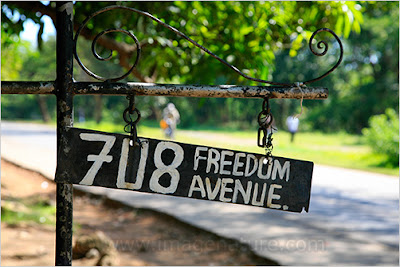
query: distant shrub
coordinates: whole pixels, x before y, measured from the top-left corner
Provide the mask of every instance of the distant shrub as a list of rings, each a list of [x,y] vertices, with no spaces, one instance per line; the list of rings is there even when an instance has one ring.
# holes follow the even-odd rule
[[[394,109],[388,108],[384,114],[377,115],[370,117],[369,122],[369,128],[364,128],[362,132],[366,139],[367,144],[371,146],[374,151],[380,154],[384,154],[388,156],[388,163],[393,166],[398,166],[399,160],[399,117],[397,113]]]

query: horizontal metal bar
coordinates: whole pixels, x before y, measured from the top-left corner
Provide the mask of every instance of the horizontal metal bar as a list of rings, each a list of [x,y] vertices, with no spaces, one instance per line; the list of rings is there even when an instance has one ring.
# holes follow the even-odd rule
[[[93,95],[97,94],[110,95],[126,95],[134,93],[137,95],[164,96],[198,97],[219,98],[262,98],[266,97],[275,98],[298,99],[326,99],[328,96],[328,89],[320,87],[289,87],[267,86],[249,86],[227,85],[190,85],[168,84],[138,83],[129,82],[127,83],[89,82],[75,82],[73,85],[74,95]],[[54,82],[2,82],[2,94],[49,94],[54,93]]]
[[[55,82],[50,81],[42,82],[34,82],[12,81],[1,81],[1,93],[4,94],[54,94],[55,92]]]
[[[322,88],[301,87],[301,90],[297,87],[255,86],[220,85],[191,85],[169,84],[135,83],[115,83],[99,82],[95,83],[83,82],[78,82],[74,84],[74,90],[75,94],[94,94],[125,95],[135,93],[136,95],[169,96],[195,97],[230,98],[261,98],[269,96],[272,98],[290,98],[299,99],[303,97],[305,99],[324,99],[328,97],[328,89]]]

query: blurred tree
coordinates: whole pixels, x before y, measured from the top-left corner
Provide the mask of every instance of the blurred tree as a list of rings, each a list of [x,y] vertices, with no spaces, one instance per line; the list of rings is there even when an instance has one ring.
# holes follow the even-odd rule
[[[272,78],[270,73],[274,65],[274,52],[283,47],[290,47],[293,56],[300,47],[301,40],[310,36],[312,32],[321,27],[334,27],[338,34],[348,35],[351,29],[359,31],[362,15],[353,2],[344,3],[336,2],[180,2],[76,2],[74,8],[75,29],[91,13],[103,7],[115,4],[128,6],[147,11],[191,37],[246,73],[264,79]],[[144,16],[123,10],[116,10],[99,15],[91,20],[82,34],[85,39],[93,39],[96,34],[107,28],[118,27],[133,31],[141,42],[143,48],[141,61],[134,75],[140,81],[175,81],[201,83],[244,83],[244,79],[217,62],[172,32]],[[40,24],[42,15],[49,15],[54,21],[55,17],[54,3],[44,4],[40,2],[8,2],[2,6],[2,26],[8,34],[18,34],[22,29],[23,22],[30,18]],[[136,47],[130,38],[122,34],[101,37],[98,43],[101,47],[117,51],[121,55],[116,59],[122,67],[129,67],[128,57],[134,62]],[[158,61],[153,60],[156,54]],[[337,21],[341,22],[339,27]]]
[[[24,61],[24,67],[20,71],[20,76],[19,80],[24,81],[33,81],[56,80],[56,57],[54,53],[56,45],[55,41],[56,40],[52,39],[45,43],[46,45],[41,48],[42,52],[36,51],[31,51],[29,56]],[[53,118],[55,115],[55,106],[56,108],[55,98],[52,96],[39,95],[35,95],[36,100],[39,106],[40,112],[42,116],[44,122],[49,122],[51,119],[51,113],[53,113]]]
[[[342,65],[336,71],[319,83],[330,86],[330,95],[327,101],[304,101],[310,109],[305,118],[311,128],[326,131],[333,131],[344,130],[348,132],[360,134],[362,129],[368,126],[368,120],[372,115],[385,113],[386,108],[392,108],[398,112],[399,100],[399,11],[399,2],[379,2],[362,2],[362,11],[364,15],[364,21],[360,35],[351,33],[348,39],[344,41],[345,53]],[[311,66],[305,66],[311,71],[316,68]]]
[[[18,36],[11,36],[6,34],[3,28],[1,28],[1,50],[2,54],[1,61],[1,73],[3,78],[11,80],[17,80],[19,77],[19,71],[23,68],[24,55],[26,54],[24,50],[28,50],[28,42],[23,42],[19,40]]]
[[[55,56],[53,52],[48,53],[44,53],[44,57],[40,58],[41,53],[32,51],[28,42],[19,40],[18,36],[6,34],[2,27],[1,44],[2,51],[1,56],[1,76],[3,80],[32,80],[55,79],[55,75],[52,77],[51,72],[55,72]],[[2,117],[9,118],[24,118],[37,119],[41,117],[46,122],[50,121],[51,117],[47,104],[48,96],[38,95],[25,95],[21,96],[15,95],[10,95],[6,96],[2,96]],[[45,52],[52,50],[50,43]],[[42,73],[47,73],[43,76],[39,75]]]
[[[304,43],[316,29],[323,27],[333,28],[339,35],[348,36],[352,31],[359,32],[363,20],[361,11],[357,2],[321,2],[76,2],[74,6],[74,29],[78,28],[80,23],[91,13],[103,7],[113,4],[119,4],[147,11],[184,33],[222,58],[235,65],[245,73],[258,78],[283,82],[295,82],[286,70],[286,76],[272,76],[276,63],[274,55],[287,48],[289,56],[295,56]],[[120,27],[134,32],[141,42],[142,54],[139,64],[133,75],[135,80],[146,82],[208,84],[257,84],[243,78],[225,66],[165,28],[144,16],[121,10],[108,12],[100,15],[89,22],[86,29],[82,34],[82,38],[91,39],[98,33],[107,28]],[[205,122],[214,123],[232,121],[240,121],[240,127],[248,127],[249,123],[254,123],[262,102],[256,100],[222,99],[173,98],[174,102],[180,110],[185,110],[182,120],[182,126],[188,126]],[[47,4],[40,2],[2,2],[2,27],[8,36],[20,33],[24,21],[31,19],[40,24],[42,15],[49,15],[55,22],[55,9],[53,1]],[[98,43],[99,54],[108,56],[110,48],[119,53],[119,57],[115,57],[110,62],[126,68],[135,60],[136,46],[130,38],[122,34],[110,34],[101,38]],[[157,119],[158,110],[171,99],[163,97],[142,97],[138,104],[152,111],[146,114]],[[100,75],[110,77],[110,67],[106,64],[92,63],[85,54],[86,48],[78,44],[78,52],[87,67]],[[116,98],[105,98],[102,105],[123,107],[126,103],[115,105]],[[82,80],[76,73],[79,68],[75,68],[75,79]],[[94,69],[100,65],[104,65],[104,69]],[[110,114],[117,114],[115,109]],[[297,63],[296,59],[289,59]]]
[[[380,154],[387,156],[387,160],[386,163],[391,167],[397,167],[399,163],[399,118],[398,113],[394,109],[388,108],[385,112],[385,114],[376,115],[370,117],[369,122],[369,128],[364,128],[362,131],[367,143],[372,147],[374,151]]]

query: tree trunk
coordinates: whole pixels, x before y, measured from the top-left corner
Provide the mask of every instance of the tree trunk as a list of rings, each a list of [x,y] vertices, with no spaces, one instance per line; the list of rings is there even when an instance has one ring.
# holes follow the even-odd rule
[[[162,118],[162,114],[160,108],[161,107],[159,107],[155,104],[151,107],[152,113],[153,114],[155,119],[159,122]]]
[[[42,95],[37,95],[36,99],[37,99],[42,116],[44,122],[46,123],[50,122],[51,118],[50,113],[49,113],[46,101],[46,96]]]
[[[100,95],[94,95],[95,105],[94,114],[94,118],[97,124],[99,124],[102,118],[102,96]]]

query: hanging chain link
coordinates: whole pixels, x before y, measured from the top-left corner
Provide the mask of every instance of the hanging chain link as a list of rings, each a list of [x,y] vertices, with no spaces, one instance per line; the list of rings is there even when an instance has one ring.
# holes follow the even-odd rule
[[[129,100],[129,104],[128,108],[125,109],[123,113],[123,118],[126,123],[127,123],[124,128],[124,131],[130,134],[130,146],[134,146],[138,145],[141,146],[141,142],[140,141],[137,137],[137,131],[136,124],[140,121],[141,115],[139,111],[135,106],[135,96],[133,93],[132,95],[128,95],[127,98]],[[135,120],[131,117],[136,113],[137,118]]]
[[[266,154],[266,159],[270,165],[272,162],[272,154],[273,146],[272,142],[273,138],[272,137],[273,131],[274,131],[278,130],[273,126],[274,117],[272,116],[269,104],[269,98],[264,98],[264,100],[262,106],[262,111],[259,113],[258,118],[259,129],[258,130],[258,139],[257,143],[259,147],[261,147],[265,148]]]

